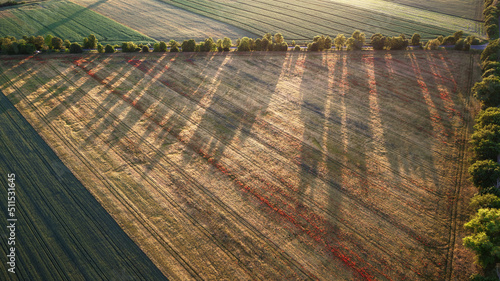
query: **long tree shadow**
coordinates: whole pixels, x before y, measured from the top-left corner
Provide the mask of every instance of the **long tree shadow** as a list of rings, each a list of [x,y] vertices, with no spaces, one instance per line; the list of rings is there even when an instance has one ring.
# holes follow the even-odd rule
[[[67,16],[62,17],[60,20],[45,26],[34,34],[46,34],[52,32],[57,28],[61,26],[67,25],[76,18],[81,16],[82,13],[87,12],[89,11],[93,13],[91,9],[108,1],[106,0],[102,0],[90,5],[86,8],[84,8],[80,9],[73,13]]]
[[[265,112],[279,79],[279,72],[274,70],[271,74],[267,71],[259,72],[254,71],[251,67],[246,68],[241,66],[249,62],[244,62],[244,57],[227,55],[224,65],[220,66],[216,73],[216,77],[212,83],[206,86],[207,96],[211,95],[208,102],[209,106],[205,108],[203,115],[190,139],[189,146],[193,147],[208,146],[205,150],[218,162],[236,135],[238,135],[238,142],[244,143],[245,139],[252,136],[251,129],[261,112]],[[266,69],[268,65],[265,59],[261,61],[260,69]],[[188,155],[185,155],[184,161],[189,161]],[[259,98],[257,102],[253,92]],[[205,142],[208,138],[211,141]],[[253,54],[249,56],[257,56]]]
[[[188,141],[181,135],[184,130],[193,126],[193,123],[199,110],[203,110],[204,106],[203,98],[205,93],[203,86],[211,77],[208,75],[201,75],[206,71],[209,73],[211,69],[217,69],[221,68],[222,60],[213,59],[214,54],[206,54],[208,55],[199,54],[195,55],[183,54],[175,59],[169,60],[157,66],[158,69],[166,69],[162,74],[155,76],[156,82],[154,83],[161,85],[158,92],[153,94],[158,105],[154,114],[157,117],[155,123],[159,124],[161,121],[161,131],[158,136],[162,139],[160,146],[161,148],[148,164],[148,171],[154,168],[164,155],[164,151],[167,146],[178,141],[188,144]],[[169,116],[165,120],[164,116]],[[154,126],[149,128],[154,130]],[[176,60],[179,62],[171,63]],[[151,132],[150,130],[145,136]],[[152,74],[154,77],[154,70]]]
[[[312,54],[307,56],[304,65],[304,71],[300,88],[301,97],[300,118],[303,124],[302,145],[300,159],[301,172],[300,170],[301,180],[299,187],[300,193],[304,196],[315,198],[315,193],[316,177],[320,176],[329,177],[334,174],[336,179],[340,175],[338,167],[328,167],[323,155],[328,155],[328,139],[331,133],[331,124],[329,127],[329,119],[333,116],[332,108],[333,96],[332,89],[329,89],[329,67],[322,62],[324,54]],[[333,75],[339,75],[338,68]],[[327,165],[323,167],[320,165]]]

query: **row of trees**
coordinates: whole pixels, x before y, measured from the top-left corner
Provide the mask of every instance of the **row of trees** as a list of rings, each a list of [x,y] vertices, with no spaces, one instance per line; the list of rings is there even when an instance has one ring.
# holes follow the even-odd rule
[[[493,0],[485,0],[484,14],[486,19],[485,24],[488,35],[492,39],[481,55],[482,81],[475,84],[472,90],[476,98],[481,101],[482,111],[476,116],[474,129],[475,129],[470,141],[474,155],[469,171],[473,183],[479,192],[471,199],[470,205],[476,212],[471,220],[463,226],[472,233],[463,239],[464,245],[476,254],[476,262],[483,270],[482,275],[472,275],[471,279],[477,281],[491,281],[500,279],[494,267],[500,262],[500,107],[500,39],[498,39],[498,20],[497,7],[493,5]],[[492,24],[491,17],[493,13],[496,18],[496,23]],[[488,28],[495,24],[496,33]]]
[[[499,37],[499,23],[498,19],[500,14],[498,9],[500,4],[496,4],[494,3],[499,1],[491,0],[485,0],[484,5],[483,15],[484,17],[484,24],[485,30],[487,34],[490,39],[498,39]]]
[[[95,35],[91,34],[83,39],[83,45],[49,35],[45,37],[39,36],[31,36],[18,40],[13,37],[0,38],[0,46],[2,53],[13,54],[32,54],[35,50],[47,51],[52,50],[63,51],[67,50],[71,53],[81,53],[85,49],[96,49],[100,53],[114,53],[116,49],[121,47],[122,52],[149,52],[152,47],[148,44],[137,44],[133,42],[125,42],[121,45],[101,45]],[[379,33],[375,34],[371,37],[371,45],[376,50],[404,50],[410,45],[431,50],[436,49],[441,45],[455,45],[455,49],[462,50],[468,50],[471,44],[476,44],[480,41],[474,37],[468,37],[462,40],[463,32],[459,31],[452,35],[447,37],[440,36],[435,39],[429,41],[424,45],[419,34],[415,32],[409,41],[404,34],[392,37],[385,36]],[[229,51],[233,44],[232,40],[226,37],[215,41],[211,37],[197,43],[194,39],[184,40],[181,44],[173,40],[167,43],[162,41],[152,45],[153,52],[196,52]],[[306,44],[307,51],[318,51],[329,50],[334,47],[338,50],[361,50],[366,43],[366,35],[357,29],[348,39],[344,34],[339,34],[333,39],[329,36],[321,35],[315,36],[311,43]],[[268,33],[261,38],[254,39],[246,37],[236,40],[237,51],[287,51],[290,45],[296,51],[302,51],[301,47],[296,45],[294,40],[289,45],[281,33],[272,34]]]

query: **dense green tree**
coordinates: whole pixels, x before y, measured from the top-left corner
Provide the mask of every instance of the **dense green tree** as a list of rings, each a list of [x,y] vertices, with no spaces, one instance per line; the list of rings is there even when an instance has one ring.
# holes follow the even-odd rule
[[[28,36],[30,37],[26,36],[23,36],[23,38],[26,42],[27,43],[35,44],[35,36]]]
[[[104,53],[105,49],[104,51],[104,46],[103,45],[99,43],[97,46],[97,49],[98,53]]]
[[[500,125],[500,108],[494,107],[489,107],[484,110],[480,111],[477,115],[475,119],[475,123],[474,127],[476,130],[480,130],[489,126],[494,125]]]
[[[478,189],[478,194],[481,195],[492,194],[500,198],[500,189],[495,186],[491,186],[489,187],[483,188],[479,190]]]
[[[86,49],[96,49],[97,47],[98,41],[94,34],[92,34],[85,38],[84,39],[83,44],[83,48]]]
[[[262,51],[262,39],[258,38],[255,41],[255,51]]]
[[[495,76],[500,77],[500,67],[496,67],[494,68],[490,68],[487,70],[483,72],[482,77],[483,78],[491,76]]]
[[[299,45],[295,45],[294,50],[295,51],[301,51],[301,47]]]
[[[223,40],[222,39],[218,39],[216,42],[216,45],[218,52],[222,52],[223,50],[222,44]]]
[[[34,45],[32,43],[28,43],[26,40],[22,39],[18,41],[15,38],[11,37],[5,37],[0,41],[2,41],[1,48],[2,52],[10,55],[21,54],[33,54],[36,49]]]
[[[195,46],[195,50],[193,51],[197,52],[200,52],[203,47],[204,49],[204,42],[201,42]]]
[[[492,5],[494,1],[495,0],[484,0],[484,9],[485,9]]]
[[[70,53],[81,53],[83,52],[82,47],[81,45],[75,42],[71,44],[69,50]]]
[[[133,42],[123,42],[121,48],[122,48],[122,52],[137,52],[141,50],[142,49]]]
[[[172,40],[169,41],[170,51],[171,52],[177,52],[181,51],[179,49],[179,43],[172,39]],[[162,47],[164,46],[160,46],[160,49],[164,48]],[[165,45],[165,49],[166,51],[166,47]]]
[[[318,35],[313,38],[313,42],[310,48],[308,44],[308,50],[311,48],[312,51],[317,51],[330,50],[332,45],[332,41],[330,37],[328,36],[321,35],[321,36]]]
[[[14,40],[13,40],[7,37],[4,37],[0,38],[0,47],[2,50],[2,52],[6,53],[8,48],[12,42],[16,41],[14,37]]]
[[[438,39],[431,39],[433,40],[429,40],[425,46],[425,49],[428,50],[437,50],[441,44],[441,41]]]
[[[352,37],[351,37],[347,39],[346,44],[346,48],[348,51],[355,50],[353,46],[354,46],[355,42],[355,39]]]
[[[261,51],[267,51],[269,48],[269,46],[272,46],[272,41],[271,44],[268,38],[264,37],[261,42]]]
[[[481,66],[483,73],[490,69],[496,68],[500,68],[500,62],[496,61],[485,61]]]
[[[290,46],[295,47],[296,45],[295,39],[294,41],[293,39],[290,45]]]
[[[361,31],[357,30],[353,32],[352,36],[348,39],[346,43],[348,51],[349,50],[361,50],[365,42],[365,34],[360,32]]]
[[[196,47],[196,44],[195,40],[192,39],[183,41],[181,46],[182,52],[194,52]]]
[[[311,42],[313,43],[309,43],[307,46],[307,51],[317,51],[321,50],[319,48],[319,43],[317,42]]]
[[[454,49],[457,50],[469,51],[470,49],[470,43],[465,39],[458,39],[460,40],[456,41]]]
[[[327,35],[325,38],[324,42],[324,46],[325,50],[330,50],[332,47],[333,42],[330,36]]]
[[[486,26],[486,32],[489,38],[492,39],[497,39],[499,36],[499,28],[498,24],[494,24]]]
[[[456,41],[457,41],[463,37],[464,32],[460,30],[460,31],[455,32],[453,35],[453,36],[455,40]]]
[[[61,38],[57,37],[53,37],[51,41],[52,45],[51,43],[53,49],[58,49],[58,50],[62,48],[63,46],[63,40]]]
[[[255,50],[256,46],[255,40],[251,38],[249,38],[249,42],[250,50],[253,51]]]
[[[479,189],[486,188],[490,186],[497,186],[497,181],[500,176],[500,166],[498,163],[491,160],[480,160],[477,161],[469,167],[469,174],[471,175],[471,179],[475,186]]]
[[[472,90],[474,94],[474,97],[481,101],[484,107],[496,107],[500,105],[500,78],[496,76],[490,76],[483,79],[482,81],[475,84]]]
[[[159,44],[159,51],[162,52],[166,52],[168,48],[167,44],[163,41],[160,41]]]
[[[421,37],[420,34],[416,33],[415,32],[411,38],[411,45],[414,46],[419,46],[420,44]]]
[[[267,33],[263,36],[263,40],[264,38],[267,39],[270,44],[273,42],[272,34],[268,33]]]
[[[44,37],[39,35],[40,36],[36,36],[33,44],[34,44],[37,50],[38,50],[42,49],[43,45],[44,47],[45,41]]]
[[[153,46],[153,52],[166,52],[167,50],[167,44],[163,41],[162,41],[155,43]]]
[[[108,43],[105,47],[105,53],[113,53],[115,52],[115,48],[109,44]]]
[[[341,50],[344,46],[346,42],[346,38],[344,34],[338,34],[334,40],[334,44],[337,49],[337,50]]]
[[[250,44],[249,39],[248,37],[245,37],[241,38],[241,39],[237,49],[239,51],[250,51]]]
[[[485,160],[490,159],[498,162],[500,154],[500,125],[494,125],[489,125],[481,128],[475,131],[472,135],[470,143],[472,144],[472,149],[475,153],[475,158],[479,160]]]
[[[223,51],[229,51],[232,45],[232,40],[230,38],[226,37],[224,37],[222,41],[222,45]],[[257,42],[258,38],[255,42],[255,43],[257,46]],[[260,42],[259,43],[260,45]]]
[[[216,50],[216,46],[215,43],[211,37],[204,40],[203,44],[200,44],[200,52],[209,52],[214,51]]]
[[[142,48],[142,52],[147,53],[150,51],[149,46],[147,45],[143,45]]]
[[[484,25],[487,26],[496,24],[500,23],[498,22],[498,18],[492,15],[490,15],[486,17],[484,21]]]
[[[22,45],[21,46],[21,54],[29,54],[29,55],[33,54],[36,50],[36,48],[34,44],[30,43],[26,43]]]
[[[387,39],[387,48],[391,50],[405,50],[408,46],[408,40],[405,39],[400,36],[396,37],[391,37]]]
[[[496,6],[492,5],[483,10],[483,14],[485,17],[490,16],[490,15],[498,18],[499,14],[498,12],[498,8]]]
[[[283,35],[280,33],[276,33],[274,36],[274,40],[275,40],[274,42],[278,44],[279,45],[280,45],[285,42]]]
[[[483,208],[500,208],[500,197],[494,194],[476,194],[471,200],[470,204],[471,208],[472,208],[476,210]]]
[[[497,61],[500,57],[500,39],[495,39],[497,40],[492,40],[483,51],[481,54],[481,61],[483,61],[483,62],[487,60],[493,61]]]
[[[53,48],[52,43],[53,35],[49,34],[45,36],[44,43],[49,49],[52,49]]]
[[[446,37],[445,37],[442,43],[444,45],[448,45],[446,46],[453,45],[456,43],[456,38],[453,36],[448,36]]]
[[[63,44],[65,47],[65,48],[69,49],[69,48],[71,44],[72,43],[68,40],[64,40]]]
[[[486,208],[484,209],[479,209],[474,217],[470,221],[465,224],[465,228],[472,232],[471,236],[466,236],[463,240],[464,246],[472,250],[476,253],[476,260],[479,265],[486,269],[490,269],[494,267],[496,263],[500,262],[500,209]]]
[[[372,35],[371,40],[371,44],[374,50],[382,50],[385,48],[387,41],[386,43],[387,38],[381,34],[379,33],[375,33],[377,34]]]

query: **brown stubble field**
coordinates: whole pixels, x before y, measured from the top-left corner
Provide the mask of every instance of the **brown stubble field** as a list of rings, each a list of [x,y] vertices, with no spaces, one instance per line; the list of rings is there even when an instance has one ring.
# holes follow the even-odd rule
[[[469,89],[478,74],[476,56],[457,52],[396,51],[378,52],[179,54],[128,54],[17,58],[1,61],[0,88],[41,134],[67,165],[167,277],[175,280],[196,279],[250,279],[438,280],[467,277],[470,272],[462,268],[456,252],[464,252],[461,246],[462,225],[467,217],[466,198],[472,191],[464,170],[471,111],[476,110],[469,100]]]

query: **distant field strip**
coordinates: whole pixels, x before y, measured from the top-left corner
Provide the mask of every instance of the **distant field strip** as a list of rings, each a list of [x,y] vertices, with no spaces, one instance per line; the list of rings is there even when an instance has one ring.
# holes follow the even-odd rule
[[[120,224],[167,276],[173,279],[242,279],[429,280],[451,275],[454,240],[453,228],[461,211],[455,196],[463,183],[460,152],[466,148],[460,145],[467,127],[470,57],[459,53],[398,52],[384,53],[333,53],[316,54],[291,52],[284,54],[165,54],[67,57],[29,59],[25,64],[15,59],[3,62],[5,75],[20,88],[14,92],[10,84],[3,84],[1,89],[24,113],[43,116],[42,120],[30,119],[70,163],[75,146],[94,170],[72,167]],[[50,136],[46,124],[60,129],[60,139]],[[104,175],[110,186],[93,179],[95,173]],[[452,69],[464,69],[455,74]]]
[[[420,9],[434,11],[434,12],[447,14],[473,20],[482,20],[483,0],[421,0],[417,1],[411,0],[386,0],[383,2],[396,3],[408,6],[420,8]]]
[[[164,276],[124,232],[106,211],[74,176],[7,98],[0,92],[0,140],[1,146],[0,169],[4,178],[1,184],[2,194],[7,195],[7,186],[6,175],[11,172],[16,174],[16,237],[16,274],[7,273],[6,263],[2,262],[0,266],[0,280],[114,280],[118,279],[151,280],[167,280]],[[0,220],[6,225],[7,198],[2,195],[0,202]],[[7,236],[2,236],[0,251],[3,262],[8,252]],[[16,89],[16,83],[10,83],[3,74],[0,79],[2,87],[8,85]],[[2,73],[7,69],[0,67]]]
[[[339,33],[351,34],[354,30],[358,29],[366,33],[368,37],[377,32],[393,36],[403,33],[409,36],[416,32],[420,33],[424,39],[434,38],[439,35],[447,35],[459,30],[464,30],[465,34],[480,35],[480,23],[475,21],[422,9],[380,0],[364,1],[344,1],[314,0],[305,2],[296,0],[288,1],[231,1],[217,0],[213,1],[203,0],[161,0],[165,2],[199,14],[225,22],[259,35],[268,32],[282,32],[286,38],[300,41],[309,40],[316,35],[321,34],[335,35]]]
[[[142,42],[153,42],[153,39],[105,17],[93,11],[68,1],[52,0],[36,3],[23,5],[0,9],[0,36],[13,36],[20,38],[25,35],[44,35],[51,34],[55,36],[75,42],[82,42],[84,37],[93,34],[103,43],[119,43],[127,41]]]
[[[228,37],[234,40],[245,36],[252,37],[256,36],[248,31],[247,31],[232,25],[209,18],[156,0],[146,0],[138,2],[137,0],[110,0],[106,1],[92,0],[73,0],[73,2],[88,8],[125,25],[133,29],[141,32],[157,40],[162,40],[167,42],[172,39],[180,41],[190,39],[201,41],[209,37],[218,38]]]

